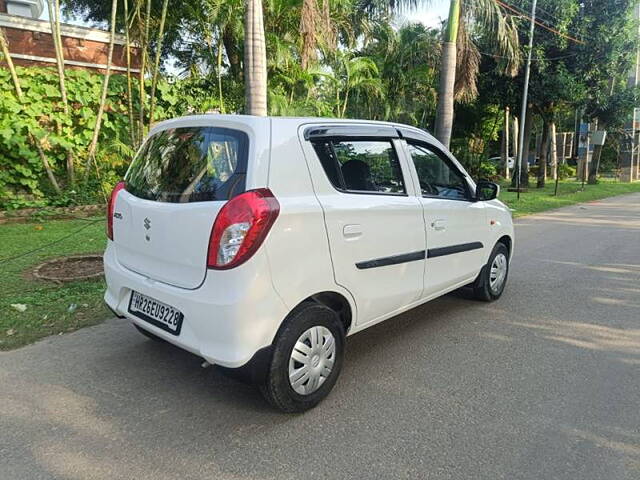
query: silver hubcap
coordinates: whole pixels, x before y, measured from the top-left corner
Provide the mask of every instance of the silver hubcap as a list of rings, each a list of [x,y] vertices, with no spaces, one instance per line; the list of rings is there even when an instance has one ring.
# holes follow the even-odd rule
[[[295,392],[302,395],[307,395],[317,391],[331,373],[335,358],[335,339],[330,330],[322,326],[316,326],[307,330],[298,338],[292,350],[289,363],[289,377],[290,383]]]
[[[500,291],[505,281],[507,273],[508,267],[508,262],[506,257],[503,253],[499,253],[494,259],[491,266],[490,273],[490,287],[493,292],[496,293]]]

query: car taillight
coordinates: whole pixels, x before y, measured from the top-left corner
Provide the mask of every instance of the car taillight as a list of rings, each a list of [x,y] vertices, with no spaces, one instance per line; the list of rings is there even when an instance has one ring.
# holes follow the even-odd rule
[[[127,185],[123,181],[116,184],[114,188],[108,201],[107,208],[107,235],[110,240],[114,240],[113,229],[113,218],[115,206],[115,202],[118,194],[120,190],[124,189]]]
[[[278,215],[280,207],[278,202],[269,189],[258,189],[249,191],[235,197],[225,204],[219,212],[214,223],[210,238],[208,254],[208,268],[217,269],[229,269],[237,266],[248,260],[261,245]]]

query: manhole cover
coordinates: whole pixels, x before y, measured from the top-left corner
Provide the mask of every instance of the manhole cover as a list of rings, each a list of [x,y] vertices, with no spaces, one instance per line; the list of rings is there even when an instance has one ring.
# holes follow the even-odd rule
[[[39,279],[62,282],[97,278],[103,276],[103,260],[101,255],[95,254],[89,255],[80,255],[64,257],[50,260],[39,265],[33,271],[33,276]]]

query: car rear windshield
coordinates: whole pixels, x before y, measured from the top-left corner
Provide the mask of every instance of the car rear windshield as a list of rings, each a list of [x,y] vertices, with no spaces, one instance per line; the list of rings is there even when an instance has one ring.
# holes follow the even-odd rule
[[[127,191],[140,198],[162,202],[181,203],[220,200],[227,200],[244,191],[248,151],[248,136],[242,131],[217,127],[181,127],[158,132],[147,140],[135,158],[125,178]]]

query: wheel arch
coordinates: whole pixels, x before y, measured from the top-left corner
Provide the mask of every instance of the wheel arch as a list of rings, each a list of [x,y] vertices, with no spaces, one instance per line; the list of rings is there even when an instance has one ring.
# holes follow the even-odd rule
[[[324,291],[311,295],[298,304],[296,308],[306,302],[314,302],[325,306],[337,313],[344,328],[345,335],[347,335],[353,323],[353,309],[348,299],[340,293],[333,291]]]
[[[513,250],[513,240],[511,236],[509,235],[504,235],[498,239],[496,243],[496,244],[500,243],[504,244],[507,249],[509,254],[509,258],[513,257],[512,256]],[[495,249],[495,244],[494,247]]]
[[[334,311],[338,316],[344,328],[345,337],[348,334],[355,320],[355,305],[342,293],[332,290],[327,290],[312,294],[301,300],[291,309],[285,318],[283,318],[273,339],[275,339],[288,318],[296,311],[308,304],[320,304]]]

